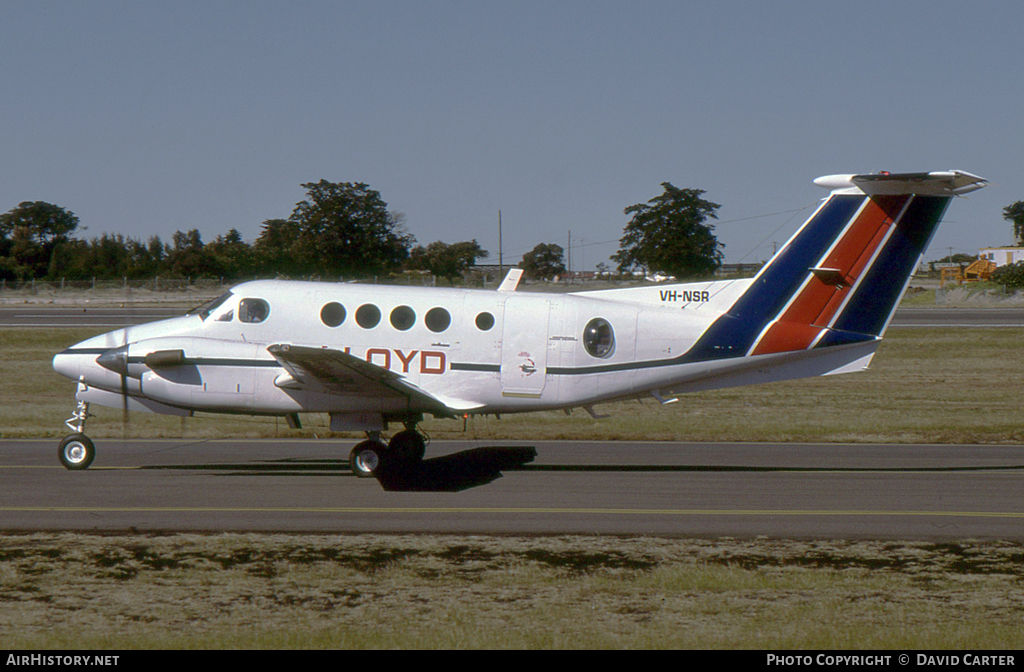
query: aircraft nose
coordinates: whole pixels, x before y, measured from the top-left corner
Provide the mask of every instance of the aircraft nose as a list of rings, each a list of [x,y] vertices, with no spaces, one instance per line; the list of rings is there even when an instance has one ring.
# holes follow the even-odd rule
[[[122,376],[128,376],[128,345],[107,350],[100,354],[95,361],[101,366]]]
[[[72,354],[68,351],[64,351],[55,355],[52,361],[52,368],[59,374],[73,380],[77,379],[80,375],[79,356]]]

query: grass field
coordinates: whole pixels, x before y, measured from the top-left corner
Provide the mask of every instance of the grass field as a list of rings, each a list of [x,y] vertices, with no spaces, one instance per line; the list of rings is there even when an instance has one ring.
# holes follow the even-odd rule
[[[233,648],[644,648],[853,649],[1016,649],[1024,647],[1024,545],[1000,542],[939,544],[902,542],[570,537],[535,538],[355,535],[101,535],[42,533],[0,535],[0,648],[74,649]],[[496,439],[574,438],[688,440],[1019,443],[1023,440],[1019,395],[1022,329],[903,329],[890,331],[869,372],[693,395],[663,408],[652,400],[600,407],[614,417],[597,421],[581,411],[470,419],[464,435],[461,422],[432,420],[423,424],[432,437]],[[0,400],[0,437],[60,436],[72,408],[73,385],[49,369],[53,353],[92,334],[70,330],[0,332],[0,360],[6,380]],[[305,416],[306,429],[293,433],[281,421],[208,416],[185,421],[136,412],[125,427],[118,409],[95,408],[88,430],[92,436],[326,436],[326,418]]]
[[[1024,547],[1013,544],[943,544],[852,541],[708,540],[582,537],[503,538],[430,536],[192,535],[107,537],[71,534],[0,535],[0,649],[46,648],[152,649],[157,648],[548,648],[925,649],[1018,649],[1024,646]]]
[[[598,410],[613,417],[596,420],[578,408],[569,416],[556,412],[469,418],[464,433],[462,420],[427,420],[422,426],[432,438],[513,439],[591,439],[965,443],[1015,443],[1024,441],[1019,379],[1024,368],[1023,329],[950,329],[891,329],[868,372],[715,391],[682,397],[678,403],[662,407],[653,398],[603,405]],[[54,353],[92,334],[88,331],[71,329],[0,331],[0,363],[6,376],[0,399],[0,437],[56,437],[68,433],[62,422],[72,413],[74,384],[52,372],[50,361]],[[303,415],[304,430],[292,432],[282,420],[201,414],[187,420],[134,412],[125,426],[120,410],[93,406],[87,432],[94,437],[197,437],[206,438],[299,436],[331,436],[326,415]]]

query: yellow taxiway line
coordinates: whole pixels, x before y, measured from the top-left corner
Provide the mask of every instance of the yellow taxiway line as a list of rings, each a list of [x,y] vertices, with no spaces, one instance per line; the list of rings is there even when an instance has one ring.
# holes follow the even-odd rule
[[[51,506],[0,506],[1,513],[235,513],[292,514],[299,513],[322,514],[519,514],[569,514],[671,516],[871,516],[1006,518],[1024,519],[1024,512],[966,511],[897,511],[875,510],[798,510],[652,509],[537,507],[73,507]]]

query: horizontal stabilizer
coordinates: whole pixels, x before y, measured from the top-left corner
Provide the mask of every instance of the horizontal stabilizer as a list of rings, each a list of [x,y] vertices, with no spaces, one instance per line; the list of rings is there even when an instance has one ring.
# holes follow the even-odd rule
[[[868,195],[912,195],[953,196],[972,192],[987,185],[988,181],[976,175],[960,171],[953,170],[922,173],[891,173],[885,172],[866,174],[834,175],[823,176],[813,180],[816,185],[836,191],[854,188]]]

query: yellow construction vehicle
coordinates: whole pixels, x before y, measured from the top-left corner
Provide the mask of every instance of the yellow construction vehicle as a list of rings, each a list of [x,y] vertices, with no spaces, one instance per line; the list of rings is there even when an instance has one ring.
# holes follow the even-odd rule
[[[994,261],[979,258],[966,267],[963,271],[963,281],[967,282],[976,281],[989,280],[993,271],[998,267]]]
[[[944,288],[947,281],[956,281],[957,285],[967,282],[990,280],[992,272],[996,269],[997,265],[994,261],[979,258],[964,268],[958,267],[946,267],[940,269],[941,277],[940,286]]]

